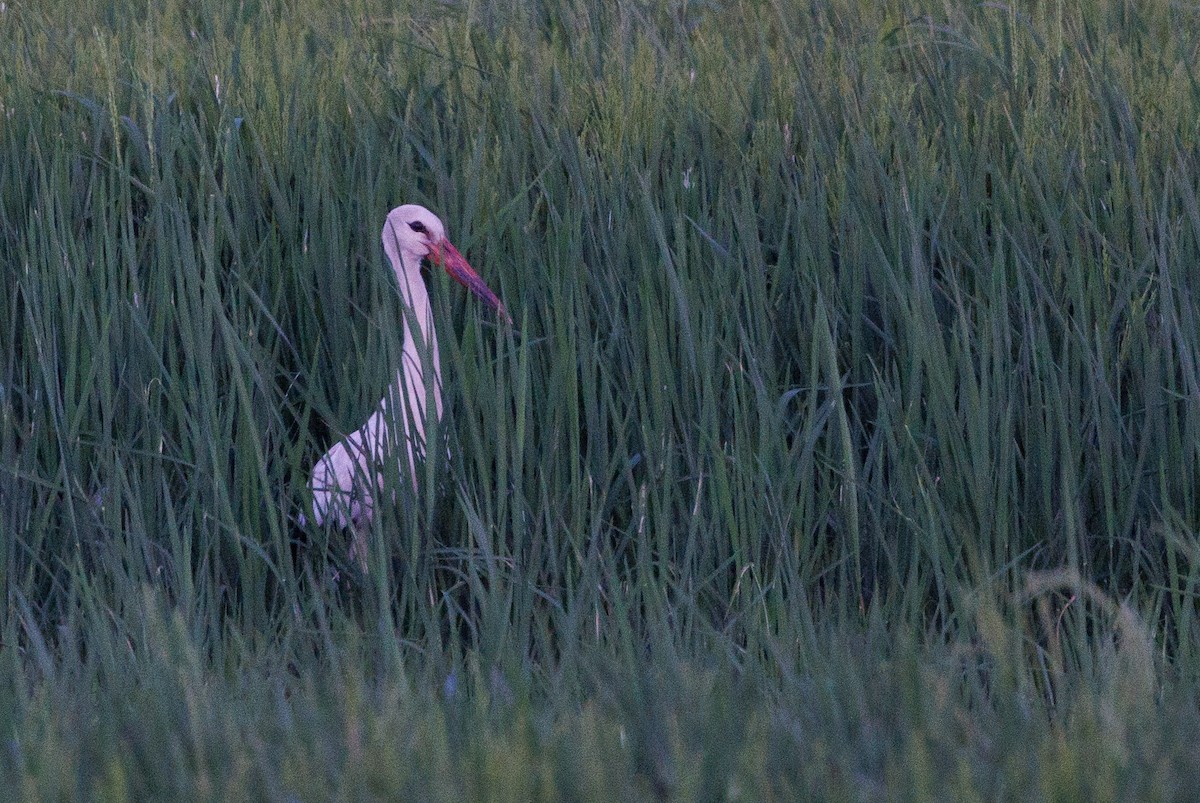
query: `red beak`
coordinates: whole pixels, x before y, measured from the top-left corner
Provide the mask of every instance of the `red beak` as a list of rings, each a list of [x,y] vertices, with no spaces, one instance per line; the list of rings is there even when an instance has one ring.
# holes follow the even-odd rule
[[[428,256],[433,263],[444,268],[448,274],[490,306],[509,324],[513,322],[501,301],[449,240],[444,238],[432,248]]]

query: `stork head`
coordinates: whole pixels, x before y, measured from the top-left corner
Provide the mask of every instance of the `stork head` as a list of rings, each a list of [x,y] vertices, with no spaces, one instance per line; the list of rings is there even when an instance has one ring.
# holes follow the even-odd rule
[[[414,204],[406,204],[393,209],[388,215],[382,233],[383,246],[402,283],[411,280],[403,274],[417,271],[421,260],[428,256],[432,263],[443,267],[451,277],[470,290],[495,310],[507,321],[511,321],[502,303],[445,235],[442,221],[425,207]]]

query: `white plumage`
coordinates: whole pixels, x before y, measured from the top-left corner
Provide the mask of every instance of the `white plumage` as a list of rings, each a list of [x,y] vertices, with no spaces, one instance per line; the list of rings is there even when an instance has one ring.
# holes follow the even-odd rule
[[[312,492],[314,521],[318,524],[331,523],[354,531],[350,554],[365,570],[366,541],[377,495],[384,492],[382,467],[384,459],[406,460],[410,477],[416,478],[416,456],[425,452],[426,406],[432,398],[434,417],[440,420],[442,412],[440,365],[437,340],[429,297],[420,273],[421,262],[426,256],[508,319],[502,303],[447,238],[440,218],[422,206],[409,204],[392,209],[382,230],[383,248],[395,272],[404,303],[402,365],[395,381],[365,424],[329,449],[315,464],[309,486]]]

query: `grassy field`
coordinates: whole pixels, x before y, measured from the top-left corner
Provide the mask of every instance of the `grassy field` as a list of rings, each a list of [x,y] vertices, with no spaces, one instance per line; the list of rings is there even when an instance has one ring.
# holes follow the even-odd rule
[[[0,783],[22,799],[280,799],[1172,800],[1193,797],[1200,774],[1200,162],[1200,10],[1186,3],[697,2],[192,0],[89,2],[0,2],[0,734]],[[516,319],[507,327],[439,271],[430,278],[441,342],[447,414],[435,436],[446,441],[375,522],[367,575],[347,558],[347,534],[298,525],[313,461],[372,411],[399,364],[401,301],[378,240],[386,211],[406,201],[431,207]]]

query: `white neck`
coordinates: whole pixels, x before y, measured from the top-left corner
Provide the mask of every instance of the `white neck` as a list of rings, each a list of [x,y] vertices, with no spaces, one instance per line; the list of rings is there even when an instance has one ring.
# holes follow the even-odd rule
[[[413,435],[424,441],[426,403],[429,393],[433,398],[435,419],[440,420],[442,412],[439,353],[430,299],[420,272],[420,259],[405,253],[396,273],[401,295],[404,302],[402,366],[396,381],[395,397],[403,403],[407,402],[407,407],[398,411],[407,420],[410,415],[417,426]]]

